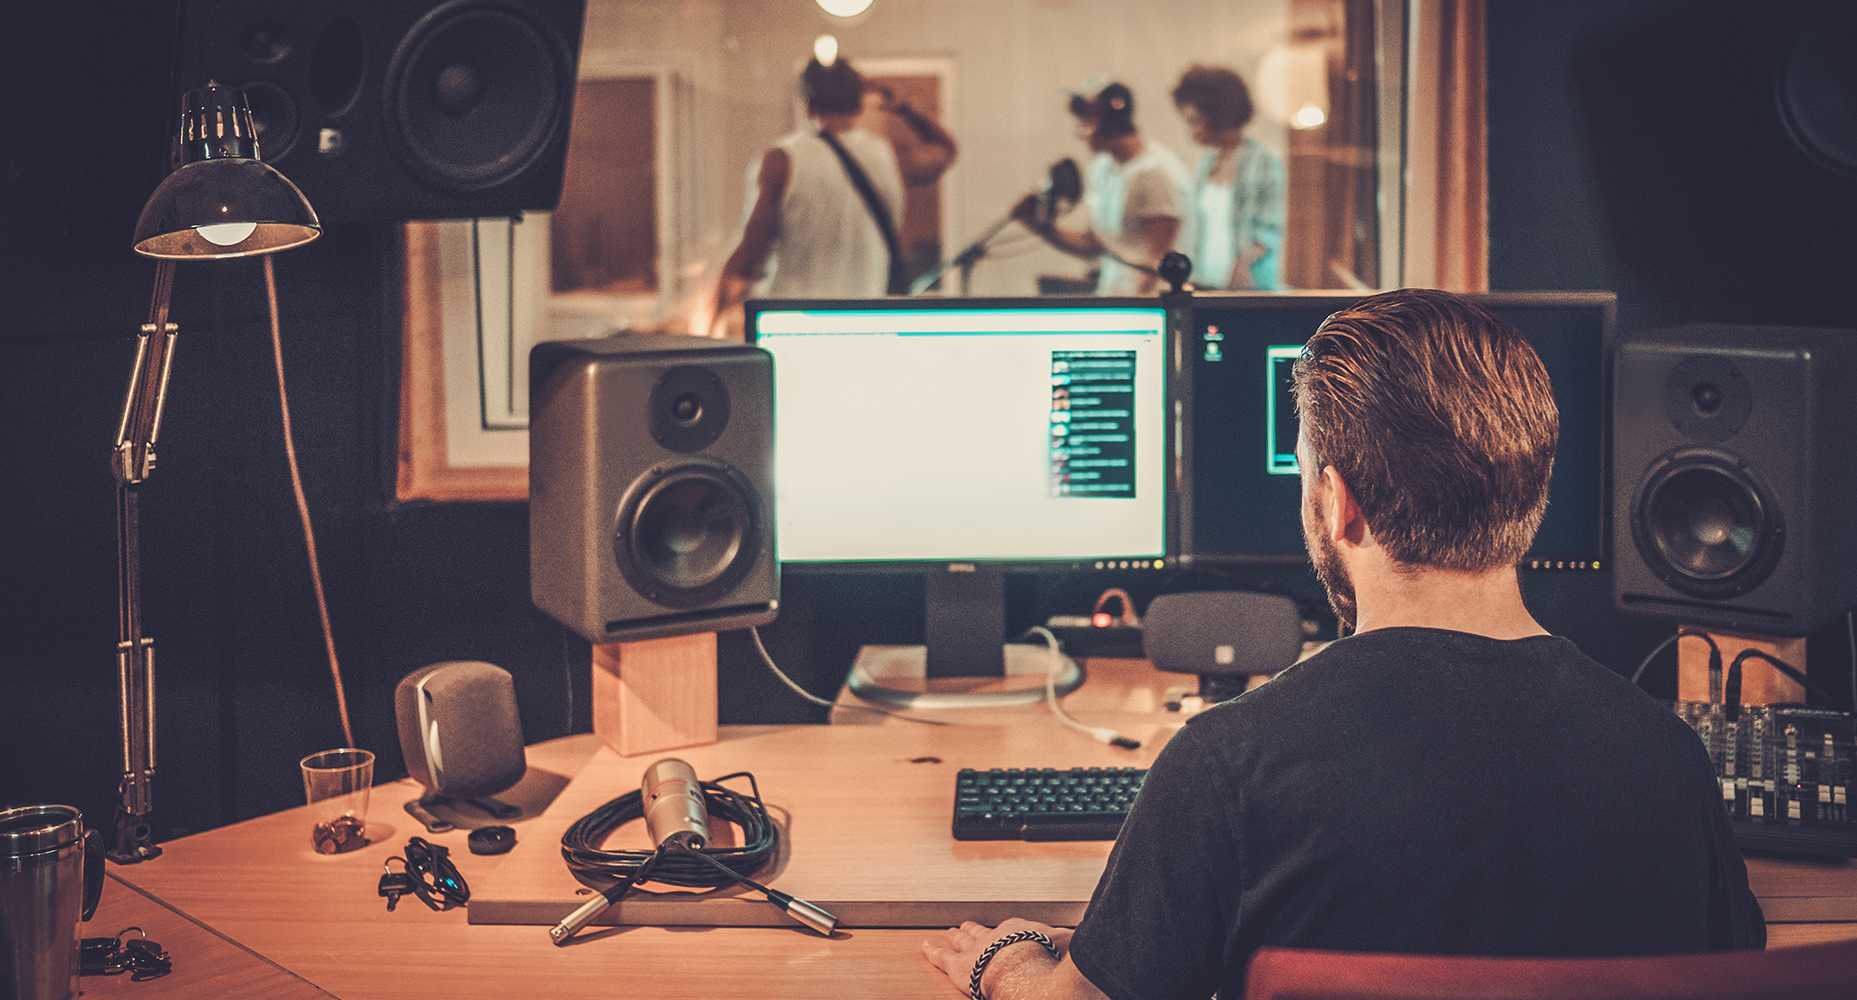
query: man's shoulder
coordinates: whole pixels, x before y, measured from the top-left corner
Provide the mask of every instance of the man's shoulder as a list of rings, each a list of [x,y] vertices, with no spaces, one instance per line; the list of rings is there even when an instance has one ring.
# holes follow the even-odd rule
[[[1141,155],[1127,165],[1130,174],[1154,174],[1163,176],[1172,181],[1182,181],[1190,179],[1191,175],[1184,162],[1170,147],[1148,140],[1144,145]]]
[[[1593,720],[1604,717],[1649,739],[1676,740],[1688,729],[1669,709],[1562,637],[1547,635],[1506,642],[1442,630],[1398,629],[1367,633],[1332,642],[1320,652],[1279,673],[1270,682],[1202,712],[1192,720],[1207,735],[1235,736],[1296,730],[1312,711],[1350,713],[1377,716],[1388,693],[1401,697],[1444,683],[1469,697],[1489,697],[1492,684],[1511,694],[1524,689]],[[1462,685],[1463,671],[1481,672],[1486,683]],[[1495,682],[1492,670],[1522,670]]]

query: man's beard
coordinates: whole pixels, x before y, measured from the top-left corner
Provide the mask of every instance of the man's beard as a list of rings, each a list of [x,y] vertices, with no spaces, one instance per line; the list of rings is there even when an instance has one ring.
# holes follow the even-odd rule
[[[1305,513],[1303,527],[1305,546],[1309,554],[1317,577],[1323,588],[1338,624],[1338,636],[1345,636],[1353,632],[1357,619],[1357,607],[1355,590],[1335,547],[1320,527],[1326,520],[1319,499],[1311,497],[1311,511]]]

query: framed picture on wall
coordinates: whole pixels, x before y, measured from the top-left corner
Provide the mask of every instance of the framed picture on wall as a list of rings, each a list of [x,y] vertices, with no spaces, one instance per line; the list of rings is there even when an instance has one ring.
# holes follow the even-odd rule
[[[555,211],[494,218],[409,223],[405,228],[404,353],[396,497],[401,500],[520,500],[527,496],[528,352],[537,342],[664,328],[684,296],[685,200],[690,99],[688,77],[674,68],[589,54],[581,63],[562,197]]]

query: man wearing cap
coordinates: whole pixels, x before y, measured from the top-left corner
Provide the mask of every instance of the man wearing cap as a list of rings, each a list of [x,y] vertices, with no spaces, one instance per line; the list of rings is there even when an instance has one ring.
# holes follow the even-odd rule
[[[1062,252],[1098,262],[1098,295],[1147,294],[1155,289],[1159,279],[1151,271],[1168,251],[1190,245],[1188,198],[1190,178],[1181,160],[1171,151],[1144,138],[1134,127],[1132,92],[1122,83],[1110,83],[1092,96],[1072,95],[1069,109],[1077,121],[1077,133],[1095,155],[1086,170],[1084,200],[1089,226],[1079,231],[1058,226],[1044,212],[1037,196],[1029,196],[1016,206],[1012,215]]]

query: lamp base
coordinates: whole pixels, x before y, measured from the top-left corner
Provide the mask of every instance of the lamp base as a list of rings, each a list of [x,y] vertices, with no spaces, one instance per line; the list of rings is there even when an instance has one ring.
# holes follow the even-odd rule
[[[107,859],[120,865],[134,864],[157,858],[163,851],[154,841],[149,815],[136,815],[118,806],[115,815],[115,836],[112,848],[106,852]]]

